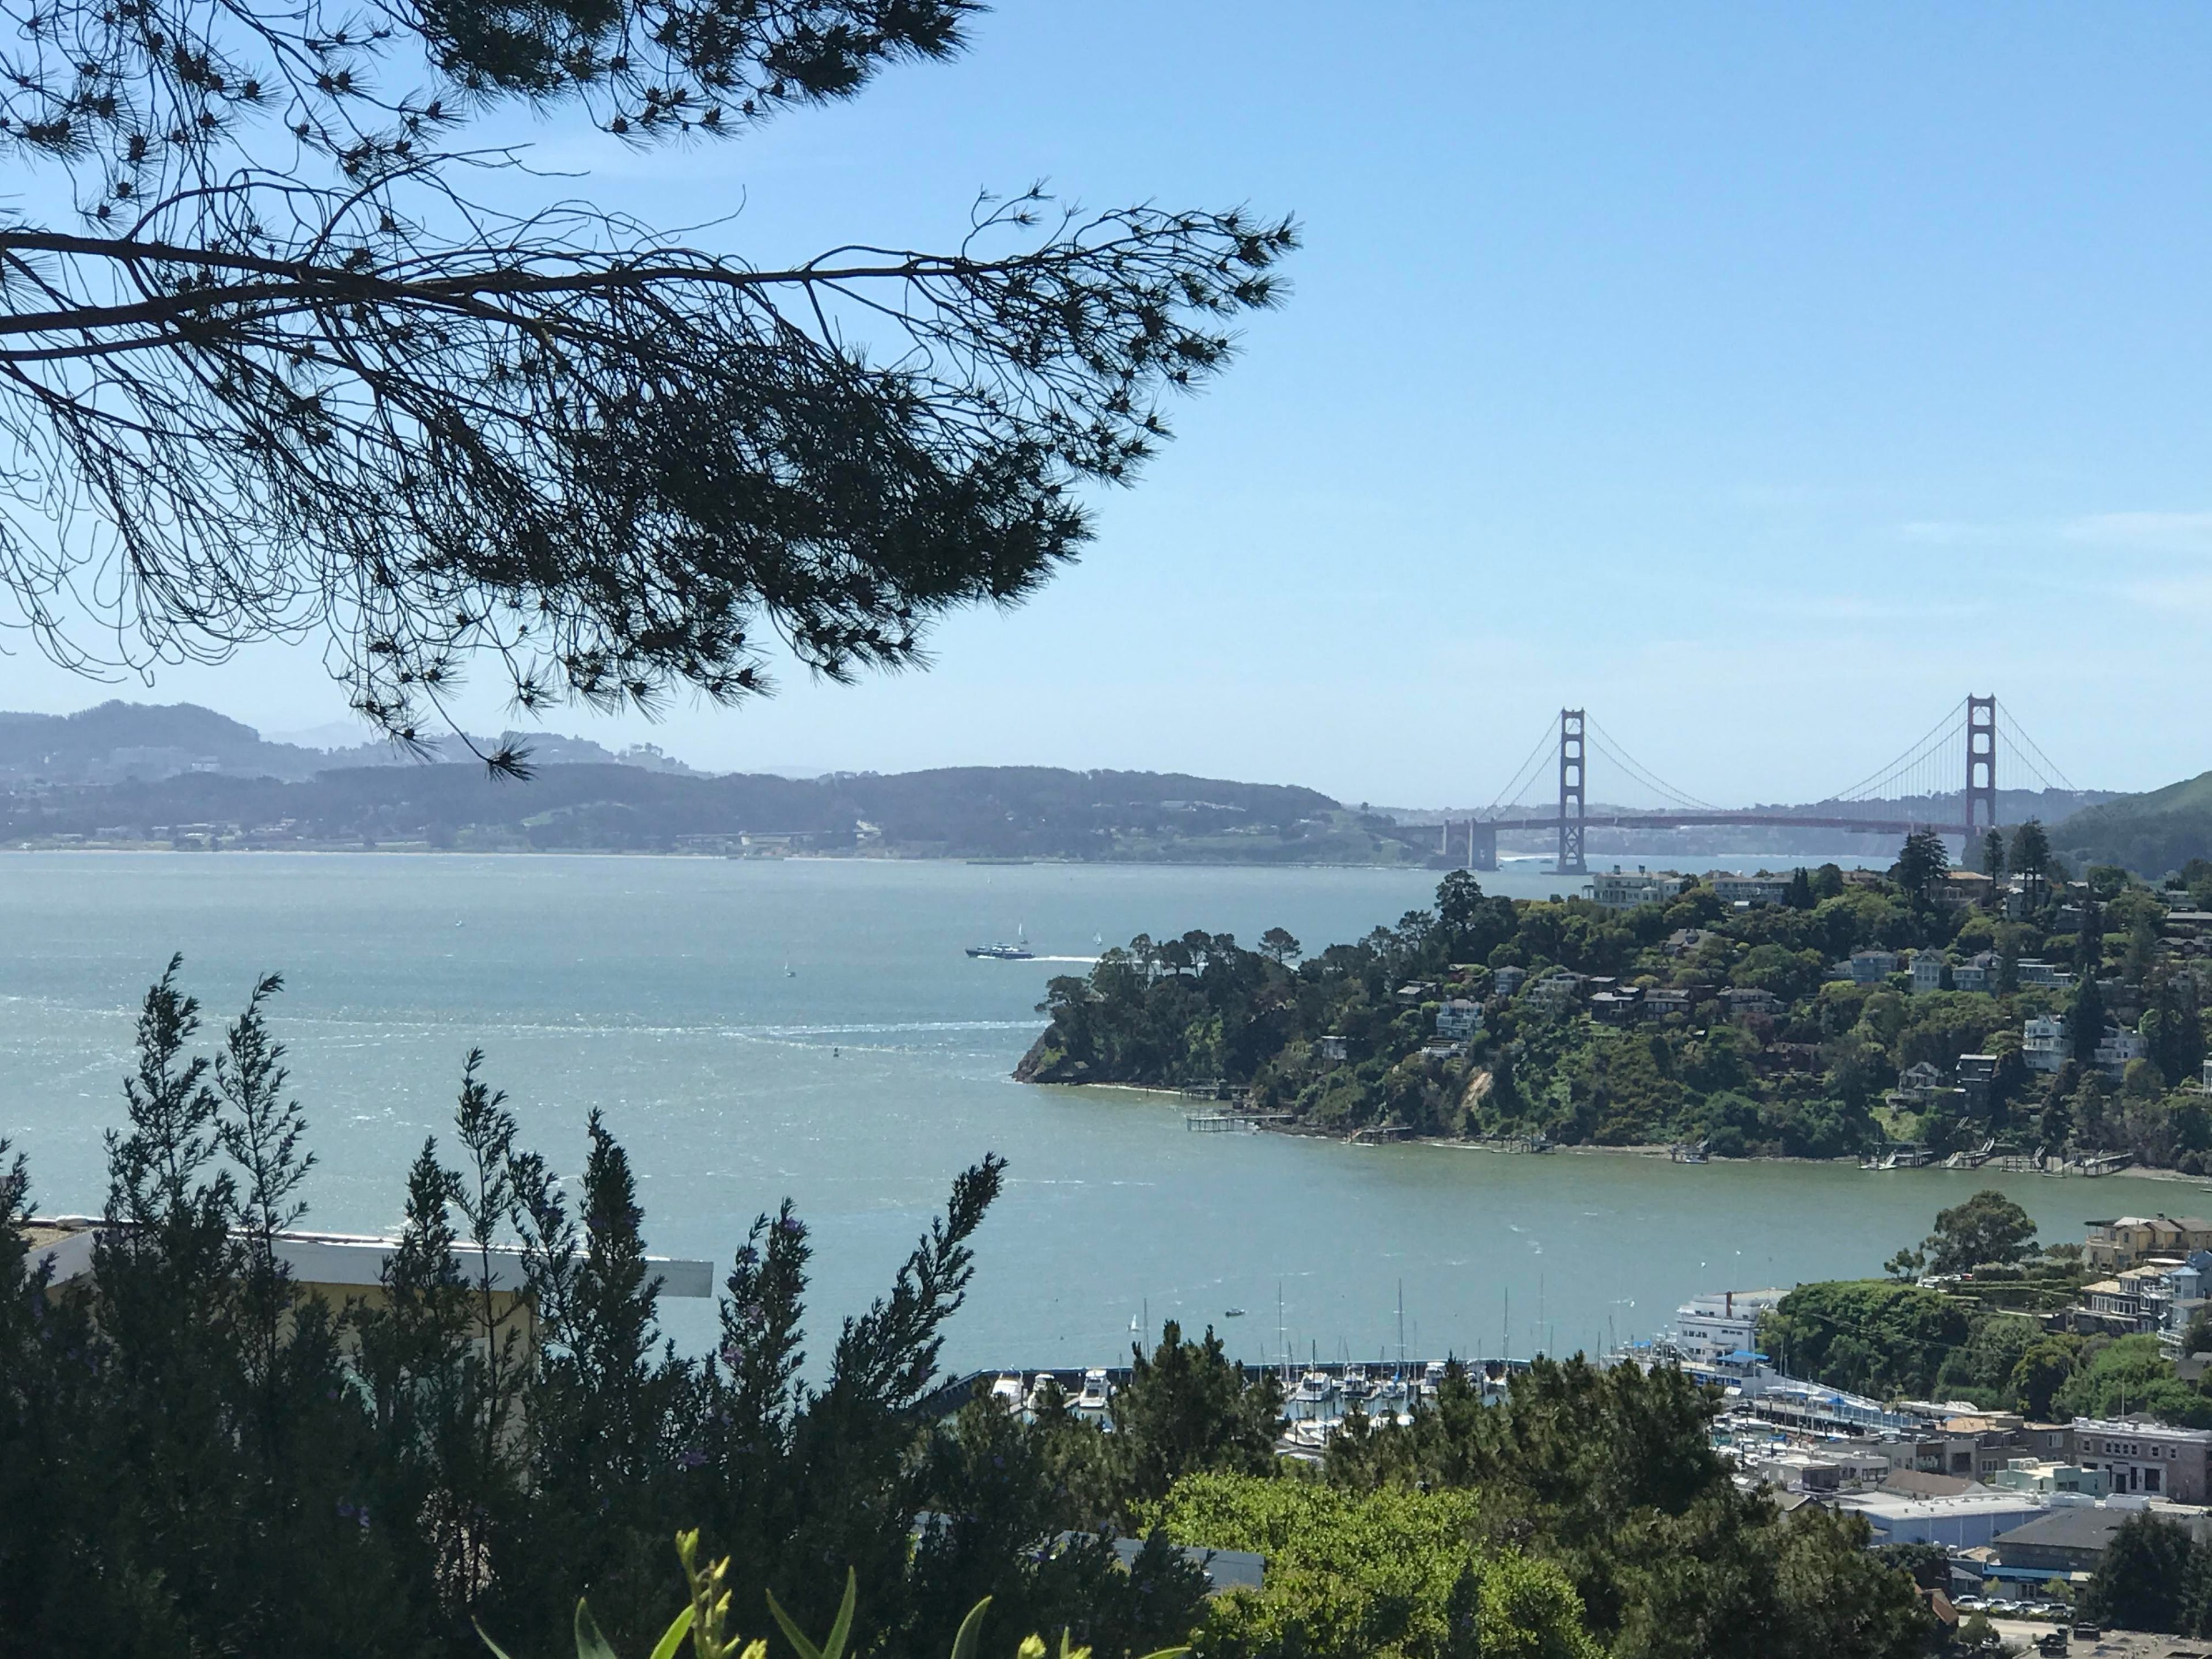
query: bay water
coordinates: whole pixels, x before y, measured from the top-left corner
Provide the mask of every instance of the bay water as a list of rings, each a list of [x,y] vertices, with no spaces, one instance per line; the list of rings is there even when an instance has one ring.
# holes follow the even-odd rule
[[[137,1001],[173,951],[205,1006],[210,1045],[263,971],[286,975],[273,1012],[317,1151],[309,1226],[368,1232],[396,1224],[407,1164],[428,1135],[447,1144],[464,1056],[477,1047],[532,1144],[565,1171],[580,1167],[586,1113],[597,1107],[630,1153],[654,1251],[727,1263],[753,1216],[791,1194],[814,1231],[811,1354],[825,1358],[839,1318],[882,1293],[960,1168],[994,1151],[1009,1159],[1008,1188],[979,1236],[975,1286],[949,1333],[945,1360],[956,1368],[1120,1364],[1136,1327],[1216,1325],[1237,1358],[1395,1357],[1401,1287],[1407,1347],[1417,1357],[1584,1351],[1661,1328],[1690,1294],[1868,1273],[1928,1231],[1936,1210],[1986,1186],[2017,1197],[2051,1239],[2078,1238],[2087,1218],[2121,1212],[2212,1211],[2203,1184],[1918,1170],[1865,1175],[1849,1165],[1718,1162],[1698,1167],[1599,1152],[1534,1157],[1420,1144],[1361,1148],[1306,1136],[1190,1133],[1180,1098],[1125,1091],[1024,1087],[1008,1075],[1038,1030],[1045,982],[1136,933],[1291,931],[1310,948],[1356,937],[1429,900],[1437,877],[1420,872],[619,857],[14,853],[0,857],[0,1133],[31,1157],[34,1202],[46,1212],[94,1212],[105,1194],[103,1134],[119,1123]],[[669,1299],[663,1323],[685,1350],[713,1341],[711,1304]],[[1528,864],[1481,878],[1489,890],[1540,896],[1564,881]],[[1030,962],[971,961],[963,949],[1019,931],[1040,956]]]

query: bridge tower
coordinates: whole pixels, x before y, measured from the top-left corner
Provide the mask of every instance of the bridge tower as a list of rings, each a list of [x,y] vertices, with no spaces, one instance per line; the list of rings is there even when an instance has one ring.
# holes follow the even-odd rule
[[[1974,858],[1973,838],[1978,830],[1997,824],[1996,785],[1996,698],[1969,696],[1966,726],[1966,775],[1964,803],[1968,861]]]
[[[1584,710],[1561,709],[1559,756],[1559,817],[1557,874],[1587,874],[1583,826],[1585,812]]]

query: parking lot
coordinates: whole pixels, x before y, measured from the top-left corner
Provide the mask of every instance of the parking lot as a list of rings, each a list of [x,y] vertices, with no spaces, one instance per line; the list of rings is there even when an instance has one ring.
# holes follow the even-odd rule
[[[2124,1632],[2106,1632],[2095,1640],[2086,1638],[2070,1640],[2067,1648],[2068,1659],[2212,1659],[2212,1640]],[[2048,1621],[2021,1620],[1992,1615],[1991,1623],[2010,1650],[2033,1654],[2037,1642],[2057,1627]]]

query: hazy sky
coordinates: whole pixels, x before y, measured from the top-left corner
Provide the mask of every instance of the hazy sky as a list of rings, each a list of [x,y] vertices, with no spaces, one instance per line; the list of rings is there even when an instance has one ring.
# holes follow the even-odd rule
[[[680,708],[656,730],[562,712],[548,724],[617,740],[642,734],[703,765],[896,769],[967,762],[1156,768],[1310,784],[1356,801],[1487,803],[1562,702],[1584,704],[1642,760],[1690,792],[1717,801],[1817,797],[1899,753],[1969,690],[1993,690],[2076,784],[2144,788],[2212,767],[2200,702],[2211,606],[2212,14],[2182,7],[1368,5],[1006,0],[955,64],[896,70],[856,102],[711,149],[636,156],[547,124],[540,160],[592,171],[599,196],[667,224],[744,206],[721,238],[763,260],[855,238],[943,246],[957,240],[973,193],[1042,179],[1087,204],[1232,204],[1296,212],[1306,233],[1288,307],[1249,325],[1243,362],[1179,418],[1180,438],[1134,489],[1103,500],[1098,540],[1082,564],[1019,611],[964,616],[937,633],[934,671],[843,690],[790,678],[781,697],[732,713]],[[266,649],[222,670],[165,672],[155,689],[281,731],[343,716],[314,652]],[[106,696],[21,653],[0,662],[0,706],[65,710]],[[489,678],[468,711],[473,726],[506,721]],[[1597,767],[1593,793],[1633,799]]]

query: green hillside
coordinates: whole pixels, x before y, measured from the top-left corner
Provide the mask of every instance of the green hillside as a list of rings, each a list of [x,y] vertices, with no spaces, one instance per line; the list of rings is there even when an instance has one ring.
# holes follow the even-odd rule
[[[2212,859],[2212,771],[2142,794],[2123,796],[2073,815],[2054,831],[2053,838],[2069,855],[2081,862],[2118,864],[2152,878],[2182,867],[2193,859]]]

